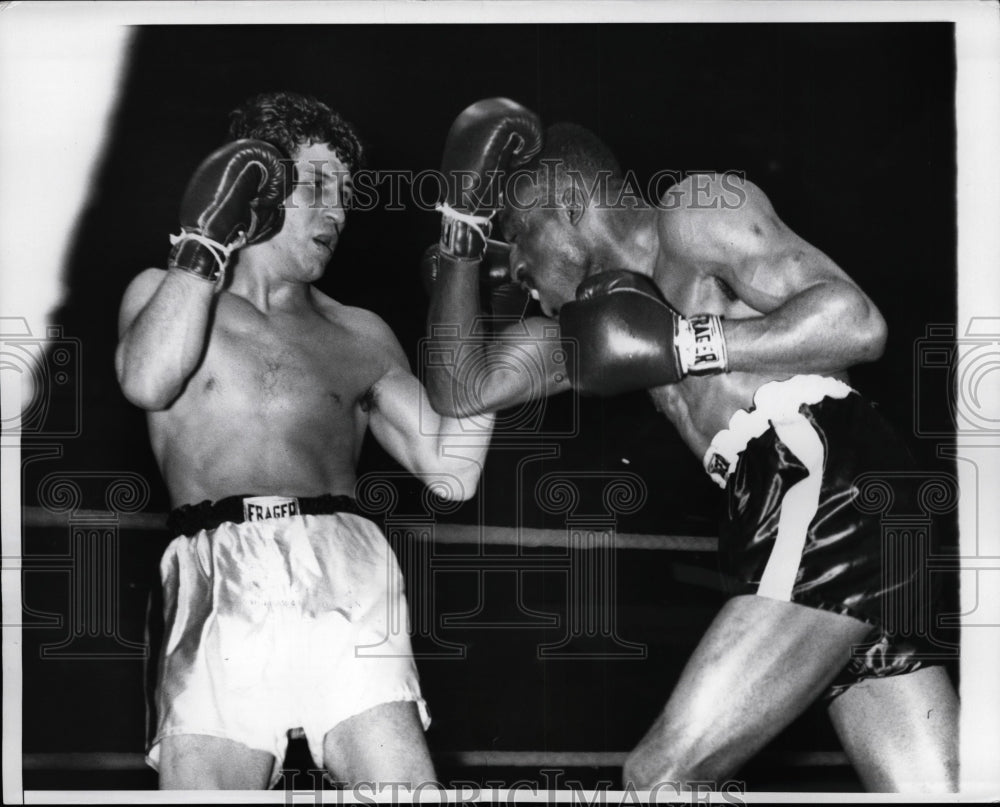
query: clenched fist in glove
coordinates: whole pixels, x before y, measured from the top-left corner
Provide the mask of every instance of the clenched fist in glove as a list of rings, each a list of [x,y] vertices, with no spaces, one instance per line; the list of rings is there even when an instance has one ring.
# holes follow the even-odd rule
[[[443,256],[463,260],[477,260],[481,258],[489,235],[489,222],[498,202],[497,182],[502,183],[506,172],[524,165],[540,151],[542,144],[541,122],[535,114],[513,101],[501,98],[492,98],[477,102],[462,112],[449,130],[442,160],[442,172],[447,183],[446,192],[438,207],[442,215],[440,249]]]
[[[606,396],[678,382],[688,375],[726,372],[728,364],[725,339],[720,316],[705,314],[685,318],[664,299],[657,286],[647,276],[624,270],[613,270],[593,274],[577,288],[576,300],[561,306],[559,316],[562,339],[575,341],[577,360],[572,385],[581,392]]]
[[[478,269],[481,308],[496,316],[520,316],[525,310],[529,301],[528,295],[521,285],[511,280],[509,272],[510,246],[504,242],[488,239]],[[435,244],[428,247],[423,254],[421,264],[421,278],[428,295],[432,294],[434,285],[437,281],[440,270],[441,257],[439,244]]]
[[[267,239],[280,229],[283,219],[282,203],[292,189],[293,167],[276,147],[263,141],[244,139],[227,144],[215,151],[199,166],[189,182],[182,200],[180,212],[181,233],[170,238],[173,245],[167,265],[212,281],[218,280],[223,274],[230,254],[237,249]]]

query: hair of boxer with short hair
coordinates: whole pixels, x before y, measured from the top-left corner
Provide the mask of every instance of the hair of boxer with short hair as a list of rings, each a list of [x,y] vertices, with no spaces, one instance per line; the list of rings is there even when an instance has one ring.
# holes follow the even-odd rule
[[[319,143],[328,145],[352,174],[364,166],[364,148],[355,128],[327,105],[308,95],[283,91],[258,94],[230,113],[229,135],[233,139],[250,138],[269,142],[291,157],[300,146]]]
[[[547,198],[554,199],[558,190],[568,181],[574,181],[577,176],[590,184],[599,179],[613,189],[619,188],[624,181],[624,175],[618,160],[604,142],[590,130],[578,124],[564,122],[553,124],[545,129],[543,149],[527,164],[526,169],[537,173],[541,188]],[[555,185],[550,182],[552,165],[556,166]]]

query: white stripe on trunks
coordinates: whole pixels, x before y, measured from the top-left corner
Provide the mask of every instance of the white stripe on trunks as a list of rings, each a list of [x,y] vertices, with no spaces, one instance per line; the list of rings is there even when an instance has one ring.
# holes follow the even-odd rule
[[[795,455],[808,471],[808,475],[790,487],[783,496],[777,534],[757,591],[757,595],[790,602],[805,545],[809,525],[817,512],[821,487],[824,462],[824,447],[811,422],[801,414],[792,419],[772,422],[777,436]]]

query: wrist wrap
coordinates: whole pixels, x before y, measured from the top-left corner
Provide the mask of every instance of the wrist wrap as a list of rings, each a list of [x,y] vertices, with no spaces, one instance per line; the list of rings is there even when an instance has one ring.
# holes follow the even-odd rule
[[[675,345],[683,372],[692,375],[701,375],[728,372],[728,358],[725,338],[722,326],[722,317],[709,314],[701,314],[686,318],[677,317],[675,333]]]

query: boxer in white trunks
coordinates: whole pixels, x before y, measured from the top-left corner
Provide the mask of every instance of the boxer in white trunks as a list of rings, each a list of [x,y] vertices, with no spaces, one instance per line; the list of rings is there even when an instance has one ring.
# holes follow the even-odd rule
[[[400,464],[447,498],[466,499],[475,492],[493,418],[468,423],[435,414],[390,328],[376,314],[333,301],[312,285],[322,277],[345,226],[352,174],[361,166],[362,148],[355,131],[327,106],[309,97],[281,92],[253,98],[232,115],[231,142],[212,154],[195,172],[181,204],[181,233],[174,240],[167,269],[145,269],[129,284],[121,305],[116,370],[128,400],[147,411],[151,443],[175,509],[169,521],[176,536],[161,560],[164,631],[147,759],[159,769],[161,788],[264,788],[277,781],[290,729],[303,728],[314,760],[340,782],[433,783],[434,773],[424,736],[428,718],[407,636],[390,636],[388,613],[406,616],[398,565],[380,530],[359,515],[353,499],[359,455],[367,429]]]

